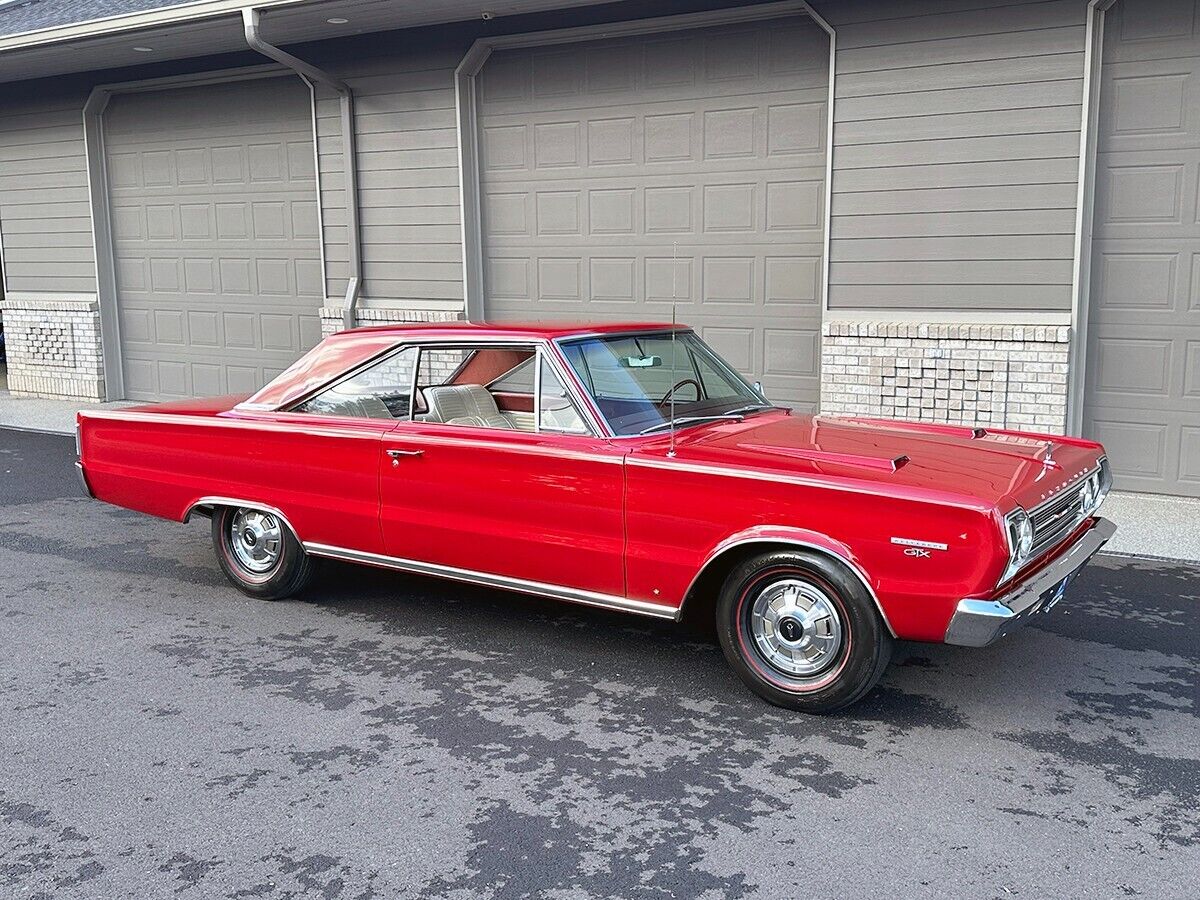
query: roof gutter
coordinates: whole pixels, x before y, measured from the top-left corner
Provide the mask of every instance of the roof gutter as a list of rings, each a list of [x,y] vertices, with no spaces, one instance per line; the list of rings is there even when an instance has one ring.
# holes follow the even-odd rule
[[[244,0],[192,0],[141,12],[125,13],[97,18],[81,22],[50,26],[8,35],[0,36],[0,52],[162,26],[197,21],[230,14],[236,15],[244,5]],[[293,5],[309,0],[259,0],[259,8]]]
[[[354,327],[362,280],[361,244],[353,92],[347,83],[267,42],[261,36],[260,10],[247,6],[241,10],[246,40],[251,49],[293,70],[310,85],[315,82],[333,89],[339,95],[341,116],[342,150],[346,195],[349,267],[350,271],[344,300],[343,321],[346,328]]]

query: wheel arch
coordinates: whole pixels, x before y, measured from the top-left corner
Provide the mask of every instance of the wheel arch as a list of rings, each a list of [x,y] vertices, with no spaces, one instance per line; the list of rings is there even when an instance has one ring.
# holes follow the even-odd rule
[[[201,515],[210,518],[215,510],[222,507],[258,509],[278,517],[292,534],[298,542],[303,543],[298,533],[284,512],[274,506],[256,501],[220,496],[205,496],[194,501],[187,508],[182,517],[182,522],[186,523],[195,515]]]
[[[818,532],[785,526],[756,526],[728,537],[710,551],[685,593],[680,611],[680,619],[686,617],[693,621],[710,609],[715,609],[717,593],[728,574],[741,562],[753,556],[775,549],[802,549],[818,553],[846,569],[863,585],[890,635],[896,638],[896,633],[865,571],[854,559],[852,551],[844,544]]]

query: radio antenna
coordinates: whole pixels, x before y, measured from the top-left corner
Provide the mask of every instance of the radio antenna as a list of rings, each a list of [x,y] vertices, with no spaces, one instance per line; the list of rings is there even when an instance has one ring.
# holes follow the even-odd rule
[[[674,458],[676,454],[675,447],[675,408],[676,364],[676,325],[677,277],[678,273],[677,262],[677,240],[673,243],[672,266],[672,297],[671,310],[672,314],[671,347],[671,371],[672,385],[670,394],[669,431],[670,439],[668,457]]]

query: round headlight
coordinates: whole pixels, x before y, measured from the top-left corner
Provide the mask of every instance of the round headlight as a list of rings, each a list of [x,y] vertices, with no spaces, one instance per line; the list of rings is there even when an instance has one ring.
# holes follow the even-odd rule
[[[1033,523],[1023,509],[1018,508],[1008,517],[1014,561],[1022,561],[1028,558],[1033,548],[1034,536]]]
[[[1081,513],[1085,516],[1092,514],[1096,509],[1099,490],[1098,475],[1094,475],[1089,477],[1080,490],[1080,507]]]
[[[1104,500],[1107,495],[1107,490],[1104,477],[1102,471],[1098,471],[1093,475],[1091,480],[1094,484],[1093,501],[1093,505],[1091,511],[1093,514],[1098,511]]]

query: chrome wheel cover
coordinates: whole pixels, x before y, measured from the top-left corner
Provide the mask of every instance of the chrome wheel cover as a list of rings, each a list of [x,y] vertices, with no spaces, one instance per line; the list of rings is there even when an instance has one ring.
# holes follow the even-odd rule
[[[785,675],[797,678],[810,678],[830,667],[837,660],[844,641],[843,622],[836,603],[815,584],[796,578],[783,578],[769,582],[752,599],[748,624],[755,647],[766,663]]]
[[[275,515],[251,508],[240,508],[231,516],[228,535],[229,544],[235,559],[241,568],[256,576],[263,576],[272,572],[278,565],[282,554],[283,538],[281,523]]]

